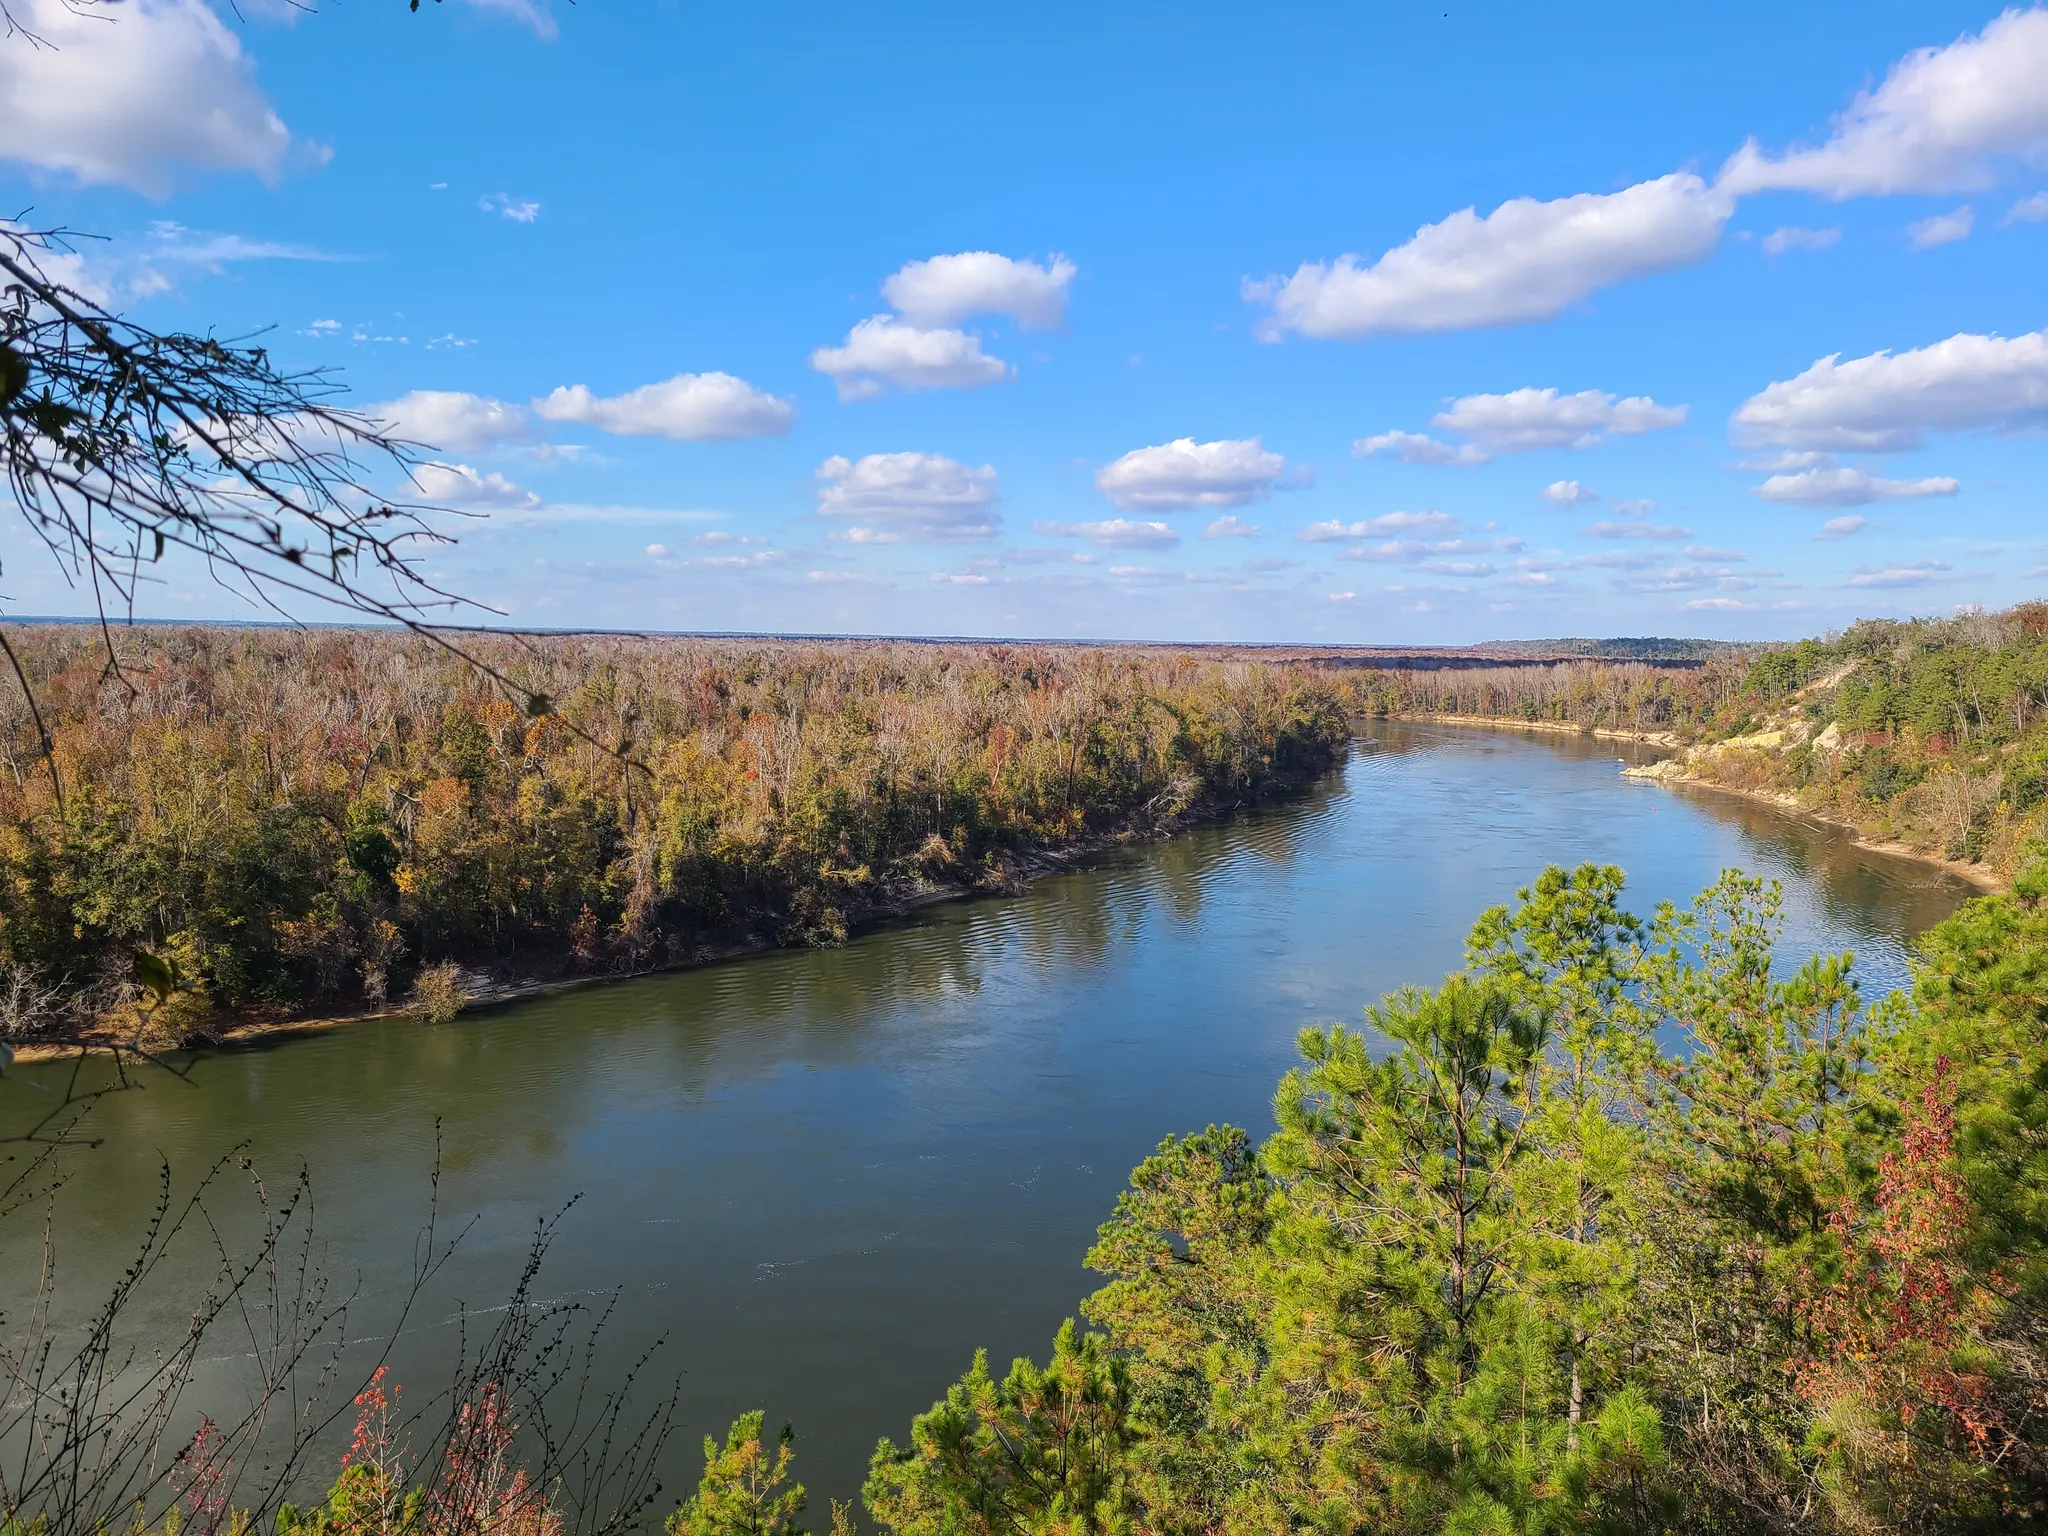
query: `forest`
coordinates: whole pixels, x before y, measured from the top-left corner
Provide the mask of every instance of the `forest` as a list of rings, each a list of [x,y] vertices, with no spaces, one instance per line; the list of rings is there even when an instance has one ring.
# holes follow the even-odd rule
[[[0,1038],[35,1039],[138,1024],[159,1040],[201,1035],[240,1015],[396,1005],[452,1011],[482,975],[544,978],[641,970],[753,944],[839,942],[860,919],[945,892],[1006,888],[1043,853],[1167,829],[1300,784],[1334,764],[1348,735],[1341,694],[1315,675],[1169,654],[1059,647],[471,636],[461,656],[394,631],[142,627],[118,632],[113,668],[96,630],[43,625],[14,631],[33,695],[7,690],[0,725]]]
[[[1927,855],[1963,861],[2008,878],[2021,867],[2048,791],[2048,604],[2031,603],[2003,612],[1969,612],[1950,619],[1866,620],[1825,638],[1713,655],[1692,669],[1577,661],[1556,666],[1436,672],[1375,671],[1346,679],[1356,709],[1380,715],[1465,715],[1660,736],[1685,749],[1676,775],[1770,796]]]

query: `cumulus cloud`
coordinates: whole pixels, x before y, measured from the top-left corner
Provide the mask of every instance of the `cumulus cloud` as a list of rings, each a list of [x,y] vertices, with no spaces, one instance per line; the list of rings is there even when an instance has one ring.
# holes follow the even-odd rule
[[[1569,507],[1600,500],[1599,494],[1575,479],[1554,481],[1539,492],[1541,499],[1561,507]]]
[[[1319,521],[1306,526],[1297,536],[1299,542],[1325,542],[1374,538],[1406,538],[1412,540],[1426,533],[1455,535],[1462,527],[1457,518],[1438,511],[1396,512],[1369,519],[1347,523],[1340,520]],[[1455,544],[1439,544],[1436,548],[1453,548]]]
[[[1433,418],[1433,425],[1463,434],[1488,453],[1499,454],[1557,448],[1588,448],[1610,435],[1634,435],[1676,427],[1687,419],[1688,406],[1666,407],[1645,396],[1618,399],[1604,391],[1588,390],[1566,395],[1553,388],[1524,388],[1501,394],[1479,394],[1463,397]]]
[[[1774,570],[1761,570],[1747,573],[1731,570],[1721,564],[1689,563],[1656,570],[1625,573],[1614,578],[1613,585],[1619,591],[1640,594],[1662,594],[1709,589],[1724,591],[1746,591],[1757,587],[1760,579],[1778,577],[1781,573]]]
[[[1907,228],[1908,243],[1915,250],[1924,250],[1961,241],[1967,238],[1974,228],[1974,214],[1971,206],[1965,205],[1947,213],[1936,215],[1910,224]]]
[[[979,541],[994,537],[1000,528],[996,473],[991,465],[972,468],[944,455],[915,452],[866,455],[855,463],[842,456],[829,457],[818,469],[820,515],[853,519],[842,536],[856,543]]]
[[[1366,457],[1388,453],[1407,463],[1475,465],[1490,462],[1496,455],[1563,448],[1585,449],[1612,435],[1633,435],[1675,427],[1688,419],[1688,406],[1664,407],[1648,397],[1616,398],[1606,391],[1588,390],[1566,395],[1553,388],[1524,387],[1507,393],[1466,395],[1432,418],[1433,426],[1463,435],[1468,441],[1455,445],[1423,434],[1395,431],[1355,441],[1352,453]]]
[[[1895,354],[1886,350],[1843,363],[1834,355],[1823,358],[1792,380],[1774,382],[1745,402],[1734,414],[1731,431],[1739,445],[1825,451],[1894,451],[1919,447],[1928,432],[2037,425],[2048,420],[2048,329],[2011,338],[1963,333],[1926,347]]]
[[[1813,537],[1818,541],[1832,541],[1852,536],[1860,532],[1868,525],[1866,519],[1859,515],[1849,515],[1829,519]]]
[[[1073,523],[1040,521],[1033,524],[1033,533],[1043,537],[1078,537],[1106,548],[1125,549],[1162,549],[1177,546],[1181,537],[1167,522],[1118,518],[1101,521]]]
[[[1062,324],[1068,287],[1077,269],[1065,256],[1055,254],[1045,263],[1013,259],[986,250],[938,256],[909,263],[882,283],[882,294],[901,315],[915,326],[940,327],[977,315],[1002,313],[1026,327],[1055,328]]]
[[[1011,375],[1010,364],[982,352],[980,337],[959,330],[921,328],[890,315],[876,315],[854,325],[843,346],[816,348],[809,360],[812,367],[833,379],[841,401],[875,398],[890,384],[905,390],[982,387]]]
[[[1338,557],[1342,561],[1398,565],[1424,573],[1464,577],[1492,575],[1496,568],[1490,561],[1450,557],[1457,552],[1452,546],[1450,554],[1444,553],[1445,545],[1413,540],[1388,540],[1381,543],[1356,545],[1341,552]]]
[[[1851,589],[1903,589],[1943,584],[1952,578],[1953,568],[1946,562],[1930,559],[1884,568],[1860,567],[1842,584]]]
[[[1225,515],[1210,522],[1203,530],[1202,537],[1209,540],[1257,535],[1260,530],[1260,526],[1245,521],[1233,515]]]
[[[414,466],[411,476],[424,501],[441,506],[516,510],[533,510],[543,506],[542,498],[496,472],[482,472],[466,464],[430,462]]]
[[[122,185],[158,198],[170,193],[181,169],[245,171],[274,181],[294,145],[293,136],[255,84],[254,67],[235,35],[202,0],[134,0],[111,18],[102,7],[73,7],[64,0],[10,0],[13,17],[48,46],[34,46],[16,35],[0,48],[0,156],[91,184]]]
[[[1792,473],[1773,475],[1752,491],[1761,499],[1773,503],[1822,507],[1852,507],[1882,501],[1948,496],[1958,493],[1959,481],[1948,477],[1930,477],[1908,480],[1877,477],[1858,469],[1841,467],[1815,467]]]
[[[1258,329],[1265,340],[1289,331],[1312,337],[1353,339],[1384,332],[1435,332],[1530,322],[1553,317],[1597,291],[1631,278],[1694,264],[1713,251],[1734,202],[1691,173],[1677,173],[1608,194],[1583,193],[1546,202],[1527,197],[1510,200],[1482,219],[1469,207],[1418,233],[1368,266],[1349,253],[1330,263],[1303,263],[1292,277],[1245,284],[1245,297],[1271,307]]]
[[[366,415],[386,424],[392,435],[448,452],[472,452],[499,443],[530,438],[533,429],[523,408],[496,399],[460,391],[415,390],[397,399],[368,407]]]
[[[2010,207],[2003,222],[2007,225],[2018,223],[2035,223],[2048,222],[2048,191],[2043,191],[2018,200]]]
[[[786,434],[796,414],[790,402],[759,391],[745,381],[721,371],[701,374],[683,374],[612,397],[598,397],[584,384],[558,388],[533,404],[535,413],[548,421],[589,425],[614,435],[663,437],[683,441],[710,441]]]
[[[1948,47],[1918,49],[1897,62],[1877,89],[1863,91],[1836,120],[1831,136],[1822,144],[1769,157],[1751,140],[1729,160],[1716,185],[1737,195],[1776,189],[1809,191],[1840,200],[1850,196],[1963,191],[1989,185],[2000,158],[2038,159],[2048,152],[2048,23],[2048,9],[2007,10],[1976,36],[1966,35]]]
[[[1353,456],[1364,457],[1389,454],[1404,463],[1437,465],[1456,464],[1477,464],[1489,462],[1491,455],[1476,446],[1446,444],[1425,434],[1394,430],[1354,441]]]
[[[1198,442],[1185,438],[1128,452],[1097,472],[1094,483],[1118,509],[1129,511],[1170,511],[1200,508],[1235,508],[1264,499],[1287,469],[1284,457],[1264,449],[1258,439]]]
[[[1643,540],[1661,542],[1675,542],[1691,538],[1694,530],[1680,525],[1655,525],[1644,522],[1630,522],[1622,523],[1603,521],[1578,530],[1580,536],[1603,539],[1624,540]]]
[[[1794,226],[1782,226],[1761,237],[1760,248],[1768,255],[1777,256],[1791,250],[1816,251],[1830,248],[1839,242],[1842,232],[1839,227],[1821,228],[1809,228]]]

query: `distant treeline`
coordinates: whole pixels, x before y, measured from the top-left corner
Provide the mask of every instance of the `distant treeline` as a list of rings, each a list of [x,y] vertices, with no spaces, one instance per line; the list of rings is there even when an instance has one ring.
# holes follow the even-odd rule
[[[1434,670],[1379,668],[1343,678],[1358,710],[1368,715],[1451,714],[1600,729],[1692,736],[1738,719],[1750,665],[1749,652],[1721,652],[1696,665],[1671,667],[1642,662],[1576,661]]]
[[[95,632],[55,626],[11,631],[53,739],[54,783],[25,699],[11,686],[0,698],[0,1029],[19,1035],[77,1027],[77,1015],[126,1006],[135,954],[155,955],[175,972],[178,1017],[191,1024],[218,1007],[380,1004],[430,962],[457,961],[524,973],[643,968],[730,941],[831,942],[858,918],[934,888],[1003,883],[1032,851],[1169,826],[1191,815],[1248,802],[1329,767],[1347,737],[1342,697],[1322,678],[1262,666],[1105,649],[486,637],[472,651],[515,684],[507,689],[423,641],[375,632],[168,628],[118,632],[122,666],[110,675]]]

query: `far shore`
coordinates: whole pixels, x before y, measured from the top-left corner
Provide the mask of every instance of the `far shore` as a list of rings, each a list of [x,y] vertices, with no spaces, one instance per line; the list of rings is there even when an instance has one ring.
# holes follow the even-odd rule
[[[1003,864],[999,881],[920,881],[915,888],[899,888],[876,901],[849,926],[857,933],[936,904],[1017,893],[1041,878],[1070,871],[1082,861],[1118,847],[1165,840],[1198,827],[1220,824],[1253,806],[1236,803],[1193,808],[1168,823],[1140,831],[1127,828],[1080,838],[1056,847],[1028,847]],[[465,983],[473,990],[461,1013],[471,1015],[515,1003],[653,976],[687,971],[800,946],[785,944],[767,934],[751,934],[725,942],[700,946],[680,960],[628,970],[596,970],[584,974],[533,979],[495,974],[483,967],[465,967]],[[408,1007],[388,1008],[311,1016],[238,1018],[218,1030],[171,1045],[149,1047],[155,1053],[247,1048],[278,1043],[362,1023],[415,1017]],[[23,1064],[71,1058],[85,1052],[135,1049],[130,1042],[110,1035],[90,1034],[63,1040],[19,1043],[14,1048],[14,1063]],[[1300,791],[1323,775],[1276,786],[1276,798]]]
[[[1898,841],[1875,838],[1854,823],[1804,806],[1791,794],[1733,786],[1676,769],[1674,760],[1667,760],[1647,769],[1625,770],[1630,776],[1661,783],[1705,789],[1776,808],[1852,834],[1855,847],[1940,868],[1992,895],[2009,890],[2010,879],[1985,865],[1957,860]],[[1458,714],[1405,713],[1387,718],[1505,730],[1543,732],[1630,741],[1677,751],[1684,745],[1671,732],[1639,732],[1585,727],[1567,722],[1537,721]]]

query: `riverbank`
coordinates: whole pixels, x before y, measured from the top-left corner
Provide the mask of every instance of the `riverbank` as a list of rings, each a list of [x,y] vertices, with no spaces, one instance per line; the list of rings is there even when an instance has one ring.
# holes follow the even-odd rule
[[[1423,722],[1510,731],[1574,735],[1625,741],[1663,748],[1676,754],[1656,762],[1622,768],[1622,777],[1702,788],[1783,810],[1850,833],[1859,848],[1940,868],[1993,895],[2010,889],[2010,879],[1984,863],[1959,860],[1897,840],[1874,836],[1866,825],[1807,806],[1790,792],[1727,783],[1692,771],[1688,765],[1697,748],[1689,748],[1670,732],[1650,732],[1584,727],[1565,722],[1531,721],[1462,714],[1411,712],[1387,717]],[[1730,744],[1710,744],[1706,750],[1715,751]]]
[[[1274,783],[1271,794],[1258,800],[1197,805],[1145,828],[1124,827],[1057,844],[1011,850],[973,878],[944,879],[927,874],[896,881],[847,914],[848,935],[904,918],[932,905],[1020,893],[1045,877],[1066,873],[1113,849],[1168,840],[1199,828],[1226,825],[1244,812],[1304,792],[1341,765],[1341,758],[1319,769]],[[483,965],[462,967],[463,1015],[475,1014],[527,1001],[572,993],[657,975],[690,971],[783,950],[819,947],[757,932],[697,945],[679,956],[651,965],[568,974],[519,972]],[[397,1007],[289,1016],[250,1014],[225,1019],[218,1027],[194,1032],[173,1046],[154,1046],[150,1049],[229,1050],[274,1044],[370,1022],[418,1017],[414,1009]],[[107,1031],[89,1031],[64,1039],[15,1043],[12,1061],[23,1065],[130,1047],[129,1040]]]
[[[1671,731],[1648,731],[1579,725],[1575,723],[1467,714],[1419,712],[1392,712],[1379,717],[1424,723],[1448,724],[1625,741],[1677,750],[1684,744]]]
[[[1650,764],[1623,768],[1622,777],[1705,789],[1783,810],[1850,833],[1859,848],[1940,868],[1992,895],[2009,890],[2010,879],[1980,862],[1958,860],[1893,839],[1878,838],[1852,820],[1806,806],[1792,793],[1755,787],[1732,785],[1689,770],[1683,757],[1672,757]]]

